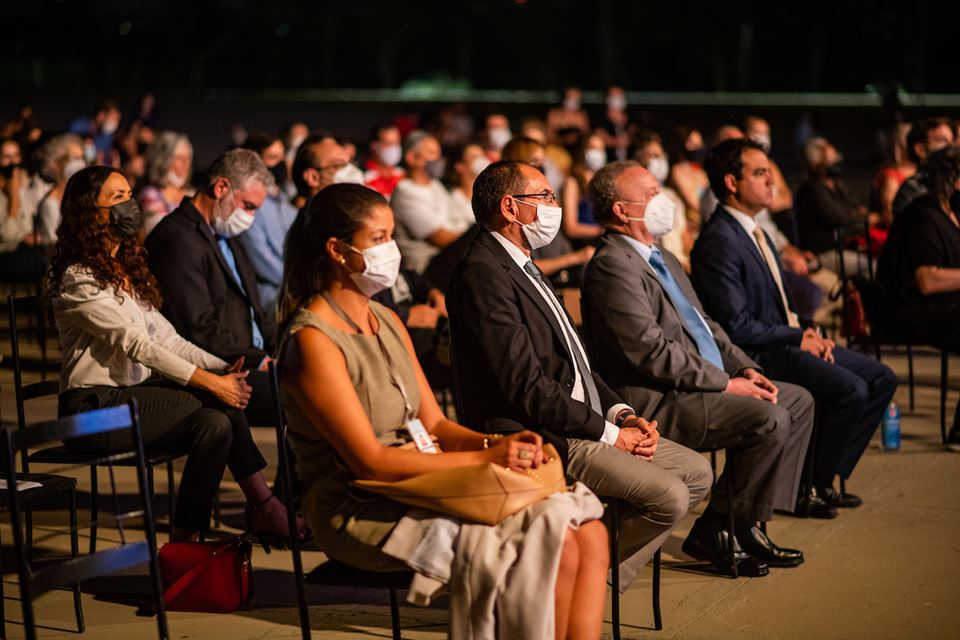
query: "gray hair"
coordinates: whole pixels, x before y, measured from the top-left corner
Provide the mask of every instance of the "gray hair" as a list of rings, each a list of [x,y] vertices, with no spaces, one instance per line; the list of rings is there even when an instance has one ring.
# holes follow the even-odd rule
[[[612,208],[613,204],[621,199],[616,187],[616,182],[619,176],[627,170],[636,167],[642,168],[644,166],[637,161],[629,160],[609,163],[595,173],[588,186],[589,196],[592,202],[593,208],[592,212],[595,219],[599,224],[604,225],[616,221]]]
[[[425,130],[417,129],[408,133],[404,139],[402,144],[402,148],[404,155],[416,147],[425,140],[430,139],[436,139],[435,135]]]
[[[826,150],[830,143],[826,138],[819,136],[809,138],[805,143],[804,148],[805,158],[808,166],[818,166],[823,164],[826,154]]]
[[[156,139],[146,150],[144,155],[146,183],[159,187],[165,187],[166,177],[172,163],[177,147],[181,144],[186,145],[189,149],[192,156],[193,148],[187,135],[171,131],[164,131],[159,134]],[[188,185],[190,177],[188,173],[187,180]]]
[[[83,147],[83,141],[77,134],[65,133],[53,137],[43,144],[37,153],[39,171],[42,178],[48,182],[57,183],[63,176],[63,159],[68,152],[68,147],[73,144]]]
[[[233,189],[244,189],[254,182],[259,182],[268,190],[275,186],[275,180],[259,155],[254,151],[247,149],[233,149],[218,157],[211,167],[208,185],[211,185],[221,178],[225,178],[230,181]]]

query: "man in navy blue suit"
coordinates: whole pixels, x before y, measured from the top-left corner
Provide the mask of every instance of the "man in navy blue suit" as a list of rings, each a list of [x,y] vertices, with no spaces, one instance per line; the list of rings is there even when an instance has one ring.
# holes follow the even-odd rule
[[[759,145],[748,140],[738,139],[723,141],[711,151],[705,164],[711,187],[721,204],[701,233],[692,252],[692,281],[709,315],[723,327],[731,339],[762,366],[767,377],[797,384],[809,390],[816,400],[816,445],[809,455],[813,455],[813,488],[798,501],[798,514],[828,518],[835,517],[839,508],[859,506],[863,501],[852,494],[841,494],[832,488],[836,474],[848,479],[871,439],[898,385],[891,369],[875,360],[836,346],[833,341],[821,337],[816,327],[801,327],[789,290],[785,289],[781,267],[773,243],[754,221],[754,216],[769,205],[773,196],[773,181],[767,156]]]

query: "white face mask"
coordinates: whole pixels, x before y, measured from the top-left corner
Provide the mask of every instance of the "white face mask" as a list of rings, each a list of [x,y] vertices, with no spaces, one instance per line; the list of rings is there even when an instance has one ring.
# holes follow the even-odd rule
[[[230,238],[240,235],[250,228],[254,221],[255,215],[236,205],[236,199],[231,191],[214,205],[213,216],[213,228],[218,235]],[[228,214],[223,213],[229,210]]]
[[[470,164],[470,169],[474,176],[477,176],[490,165],[490,161],[486,157],[482,156],[477,156]]]
[[[115,120],[108,120],[103,122],[101,129],[104,134],[108,135],[112,135],[118,130],[119,126],[119,121]]]
[[[606,103],[609,108],[615,110],[622,110],[626,108],[627,104],[625,96],[621,95],[613,95],[608,97]]]
[[[661,185],[663,185],[669,175],[669,162],[665,156],[657,156],[650,159],[647,168],[650,173],[656,178]]]
[[[507,143],[511,140],[513,136],[509,129],[502,127],[494,127],[488,130],[488,138],[491,146],[498,151],[503,149]]]
[[[79,171],[85,168],[87,164],[83,159],[77,158],[72,158],[64,166],[63,171],[64,179],[68,180]]]
[[[362,170],[352,163],[348,163],[336,171],[333,178],[334,183],[343,183],[364,184],[364,176]]]
[[[598,171],[606,165],[607,159],[607,155],[605,150],[594,148],[589,148],[584,153],[584,158],[586,166],[592,171]]]
[[[365,267],[363,272],[351,272],[350,277],[361,292],[370,297],[393,286],[396,282],[398,277],[402,258],[396,241],[392,240],[361,250],[357,249],[344,242],[347,247],[363,256]]]
[[[750,140],[756,143],[762,147],[765,153],[769,154],[771,147],[771,136],[766,133],[755,133],[750,136]]]
[[[400,162],[402,158],[402,147],[398,143],[393,145],[383,146],[382,145],[377,153],[381,163],[390,167],[396,167]]]
[[[536,250],[550,244],[556,236],[560,228],[562,220],[562,209],[558,206],[551,206],[540,203],[536,205],[537,217],[532,222],[525,224],[521,223],[523,232],[532,249]]]
[[[166,174],[164,180],[167,185],[176,188],[181,188],[185,185],[186,181],[186,177],[184,176],[182,177],[172,170],[169,170]]]
[[[625,216],[626,220],[635,221],[643,221],[649,234],[655,238],[661,238],[672,230],[674,224],[676,208],[671,199],[661,192],[656,195],[647,203],[643,217],[631,217]],[[633,204],[629,201],[623,201],[628,204]]]

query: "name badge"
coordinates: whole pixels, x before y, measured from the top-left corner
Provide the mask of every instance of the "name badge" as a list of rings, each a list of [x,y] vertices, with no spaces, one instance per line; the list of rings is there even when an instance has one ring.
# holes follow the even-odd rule
[[[427,453],[438,453],[437,449],[433,442],[431,437],[422,423],[419,419],[414,419],[407,422],[405,426],[415,445],[420,452]]]

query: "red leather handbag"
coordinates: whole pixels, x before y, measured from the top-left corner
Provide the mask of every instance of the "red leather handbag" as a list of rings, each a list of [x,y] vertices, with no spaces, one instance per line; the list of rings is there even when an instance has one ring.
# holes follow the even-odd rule
[[[172,611],[219,613],[232,613],[252,598],[252,581],[251,542],[248,536],[241,536],[226,543],[218,542],[173,542],[165,544],[159,550],[159,560],[165,607]]]

